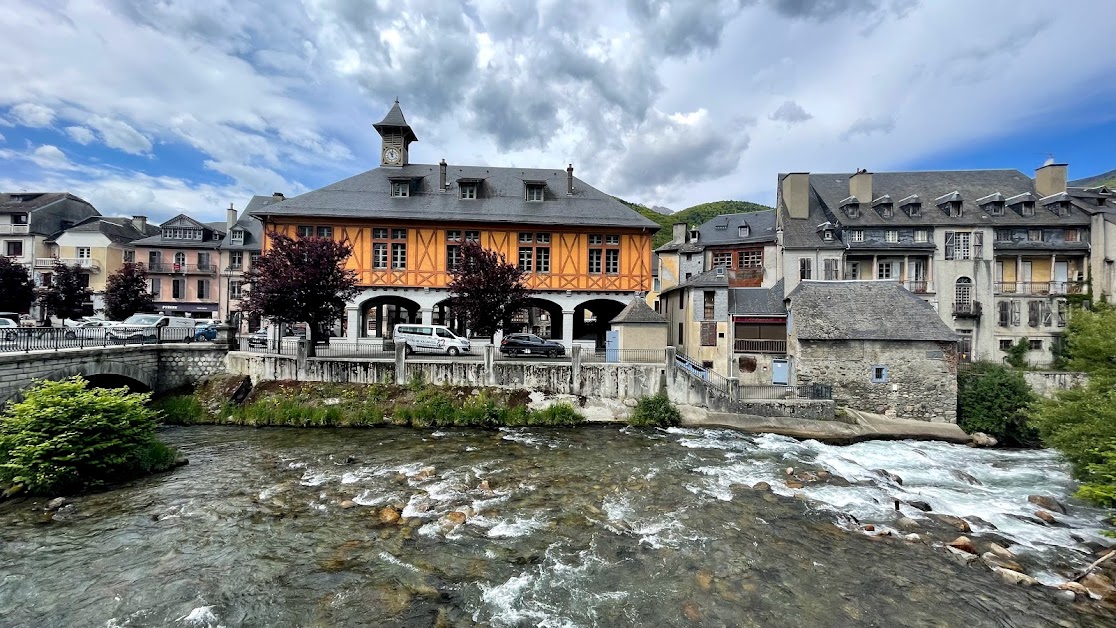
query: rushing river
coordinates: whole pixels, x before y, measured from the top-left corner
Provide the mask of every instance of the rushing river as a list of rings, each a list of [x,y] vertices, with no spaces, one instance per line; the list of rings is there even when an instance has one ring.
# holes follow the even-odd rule
[[[1044,527],[1025,519],[1035,511],[1026,496],[1040,492],[1064,499],[1073,486],[1053,454],[972,449],[935,443],[880,442],[841,447],[719,430],[644,431],[618,428],[426,432],[403,429],[306,430],[193,427],[167,430],[163,436],[190,458],[189,466],[106,493],[78,498],[49,523],[39,501],[0,503],[0,626],[635,626],[1053,626],[1114,625],[1116,617],[1088,602],[1059,602],[1053,588],[1007,585],[982,565],[958,565],[939,546],[864,535],[846,514],[884,529],[895,521],[894,499],[927,501],[936,512],[979,518],[1043,582],[1057,582],[1093,559],[1085,545],[1097,542],[1102,512],[1071,504],[1065,528]],[[826,471],[849,482],[812,482],[799,491],[786,488],[786,467]],[[780,495],[745,488],[764,480]],[[399,522],[380,521],[393,507],[402,514]],[[904,507],[905,514],[931,525],[921,512]],[[902,486],[876,469],[900,476]]]

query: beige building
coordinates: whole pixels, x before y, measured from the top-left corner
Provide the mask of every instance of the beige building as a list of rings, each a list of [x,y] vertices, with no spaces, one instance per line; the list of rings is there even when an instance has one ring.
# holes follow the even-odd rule
[[[232,206],[227,210],[226,227],[226,234],[220,246],[220,262],[222,287],[220,291],[219,312],[221,320],[230,321],[242,331],[253,331],[259,327],[259,320],[241,316],[242,307],[241,298],[246,292],[246,281],[247,273],[261,254],[264,234],[261,222],[249,214],[273,203],[281,202],[286,199],[282,193],[276,193],[270,196],[254,196],[239,216]]]
[[[108,276],[120,269],[123,264],[136,262],[135,241],[158,233],[158,228],[147,224],[146,216],[137,216],[130,218],[94,216],[80,222],[47,241],[50,251],[50,258],[35,260],[44,282],[49,282],[50,267],[56,259],[65,265],[78,265],[87,279],[87,285],[93,292],[93,307],[95,311],[103,310],[105,289]]]
[[[643,299],[635,298],[615,317],[610,322],[611,329],[617,333],[617,345],[620,350],[650,350],[668,347],[667,330],[667,321],[662,315],[651,309]]]

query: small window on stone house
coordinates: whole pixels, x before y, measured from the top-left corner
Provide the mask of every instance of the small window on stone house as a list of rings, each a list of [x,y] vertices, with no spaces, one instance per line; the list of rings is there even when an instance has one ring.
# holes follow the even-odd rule
[[[703,314],[703,318],[706,320],[713,320],[715,317],[715,291],[704,291]]]
[[[883,365],[874,365],[871,370],[871,383],[886,383],[888,380],[888,367]]]
[[[1008,339],[999,339],[998,344],[999,342],[999,349],[1002,351],[1008,351],[1012,348],[1013,344],[1012,340]]]
[[[745,224],[738,227],[738,237],[744,238],[749,237],[750,233],[750,227]]]
[[[1040,339],[1030,339],[1029,342],[1029,350],[1036,351],[1041,351],[1043,347],[1043,341]]]

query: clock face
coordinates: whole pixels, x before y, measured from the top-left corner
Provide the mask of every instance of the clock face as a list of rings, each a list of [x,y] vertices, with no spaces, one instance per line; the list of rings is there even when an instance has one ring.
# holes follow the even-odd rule
[[[395,148],[389,148],[384,151],[385,162],[390,163],[398,163],[400,158],[400,153],[399,149]]]

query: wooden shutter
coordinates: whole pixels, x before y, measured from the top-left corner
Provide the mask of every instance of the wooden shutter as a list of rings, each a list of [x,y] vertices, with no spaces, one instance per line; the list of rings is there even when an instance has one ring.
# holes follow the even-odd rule
[[[997,304],[998,308],[998,322],[999,326],[1006,327],[1009,325],[1011,312],[1010,307],[1010,303],[1007,301],[1001,301]]]
[[[950,231],[945,231],[945,259],[955,259],[956,241],[956,237],[954,232]]]
[[[1049,303],[1043,301],[1042,306],[1042,324],[1045,326],[1052,326],[1052,310]]]
[[[1035,301],[1028,303],[1029,307],[1028,325],[1032,327],[1037,327],[1041,318],[1041,311],[1042,303]]]
[[[1011,302],[1011,323],[1013,326],[1017,326],[1021,324],[1021,306],[1020,302],[1016,300]]]
[[[717,321],[709,321],[707,322],[702,322],[700,329],[700,344],[703,346],[717,346]]]
[[[975,231],[973,234],[973,259],[982,259],[983,255],[983,231]]]

